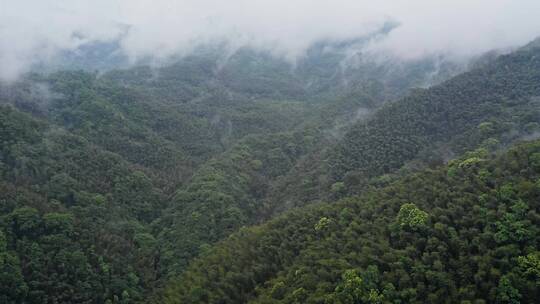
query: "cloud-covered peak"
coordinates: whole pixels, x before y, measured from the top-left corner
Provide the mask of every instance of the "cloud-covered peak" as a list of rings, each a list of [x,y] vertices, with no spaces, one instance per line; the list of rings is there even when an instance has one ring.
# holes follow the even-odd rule
[[[540,34],[540,19],[536,16],[540,9],[540,2],[536,0],[468,0],[439,1],[417,0],[404,1],[386,0],[377,1],[355,0],[234,0],[230,1],[210,0],[104,0],[86,1],[78,0],[64,1],[42,0],[0,0],[0,79],[13,79],[34,65],[50,61],[63,51],[75,50],[90,43],[118,43],[120,52],[133,62],[150,58],[161,60],[168,57],[188,54],[201,45],[219,41],[234,49],[246,46],[264,49],[290,60],[297,60],[317,40],[349,40],[372,33],[390,22],[400,25],[382,39],[373,39],[365,51],[376,53],[384,52],[409,59],[435,53],[445,53],[465,57],[478,54],[494,48],[507,48],[524,44]]]

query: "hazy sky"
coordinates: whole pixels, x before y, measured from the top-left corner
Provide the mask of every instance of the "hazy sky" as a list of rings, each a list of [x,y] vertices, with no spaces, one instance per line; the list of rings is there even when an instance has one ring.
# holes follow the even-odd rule
[[[294,60],[313,42],[322,39],[343,39],[357,37],[372,31],[388,21],[398,22],[400,26],[387,37],[370,45],[369,50],[375,52],[387,52],[405,58],[415,58],[428,53],[443,52],[459,56],[470,56],[495,48],[504,48],[522,45],[540,35],[540,0],[293,0],[50,0],[0,0],[0,79],[11,79],[28,70],[32,64],[50,60],[61,50],[70,50],[89,42],[120,39],[122,50],[132,61],[149,56],[161,58],[176,54],[186,54],[199,44],[218,40],[228,42],[230,46],[236,47],[248,45],[267,49],[278,55]]]

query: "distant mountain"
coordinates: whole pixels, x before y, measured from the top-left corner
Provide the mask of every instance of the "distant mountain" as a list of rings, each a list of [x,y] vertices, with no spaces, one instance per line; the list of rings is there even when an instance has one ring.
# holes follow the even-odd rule
[[[53,72],[61,70],[83,70],[91,72],[101,71],[107,71],[120,68],[126,68],[131,65],[128,57],[122,53],[118,39],[107,42],[94,42],[86,43],[72,50],[63,50],[48,61],[39,63],[33,66],[33,71],[46,72]]]
[[[540,130],[540,81],[540,48],[530,45],[515,52],[489,59],[471,70],[427,89],[416,89],[405,97],[386,104],[376,111],[369,111],[359,119],[355,120],[343,137],[326,146],[326,151],[320,150],[304,158],[289,174],[273,185],[271,204],[279,211],[311,202],[334,198],[345,193],[357,193],[382,175],[395,173],[400,169],[406,171],[419,167],[439,165],[469,150],[481,147],[492,149],[504,147],[516,140],[537,138]]]
[[[172,91],[168,98],[173,99],[195,97],[194,93],[198,90],[219,87],[254,98],[290,99],[316,101],[323,101],[338,95],[345,95],[364,90],[370,90],[377,93],[380,99],[388,100],[401,96],[412,87],[426,87],[440,82],[466,69],[466,63],[457,63],[442,56],[431,56],[412,61],[404,61],[390,56],[377,58],[362,51],[367,41],[339,42],[326,41],[315,44],[307,50],[306,54],[293,63],[263,50],[258,50],[246,47],[230,52],[224,46],[204,47],[190,55],[181,58],[161,68],[141,67],[135,69],[136,74],[129,70],[112,72],[106,76],[128,85],[161,86],[166,84]],[[157,86],[156,91],[163,93]]]
[[[345,95],[364,90],[376,91],[380,97],[387,100],[402,96],[410,87],[423,87],[435,84],[465,70],[468,63],[457,63],[441,55],[427,57],[411,61],[405,61],[391,56],[375,55],[365,52],[365,48],[372,42],[383,38],[396,28],[396,24],[388,23],[379,29],[366,35],[346,40],[324,40],[316,42],[308,48],[303,56],[295,59],[286,59],[267,50],[246,46],[236,49],[225,43],[210,43],[196,47],[194,51],[186,55],[174,55],[164,59],[146,57],[133,64],[122,50],[121,37],[107,42],[90,42],[82,44],[76,49],[63,51],[53,58],[51,62],[43,62],[33,68],[38,71],[47,72],[62,70],[82,70],[102,73],[112,71],[107,77],[118,80],[127,85],[159,86],[155,91],[165,95],[161,88],[167,84],[170,98],[181,98],[192,97],[193,91],[221,85],[232,91],[258,98],[262,97],[284,99],[319,100],[338,95]]]
[[[426,90],[419,90],[400,100],[384,107],[367,123],[357,123],[345,136],[341,145],[337,148],[332,170],[335,177],[342,177],[348,172],[355,171],[370,178],[397,169],[416,156],[423,150],[432,149],[439,144],[450,144],[449,148],[458,154],[470,145],[479,144],[481,140],[507,135],[511,133],[524,135],[536,132],[540,119],[539,97],[540,93],[540,47],[527,47],[508,55],[501,56],[490,64],[472,70]],[[460,141],[460,147],[452,146],[451,141]]]

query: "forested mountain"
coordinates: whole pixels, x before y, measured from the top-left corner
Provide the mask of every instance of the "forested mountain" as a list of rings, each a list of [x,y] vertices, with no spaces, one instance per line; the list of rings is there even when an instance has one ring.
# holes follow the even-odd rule
[[[143,286],[152,285],[155,279],[154,274],[153,256],[148,247],[152,238],[150,231],[144,224],[154,219],[165,202],[165,195],[144,172],[118,155],[96,146],[83,137],[75,135],[9,107],[2,106],[0,123],[2,127],[1,198],[2,253],[7,258],[1,260],[2,291],[1,295],[3,303],[66,303],[95,301],[101,302],[127,292],[135,299],[140,298]]]
[[[4,298],[8,302],[51,303],[123,301],[141,301],[166,274],[174,270],[162,268],[170,264],[168,246],[155,241],[163,226],[152,224],[174,207],[174,191],[195,183],[201,172],[192,177],[194,171],[212,156],[227,150],[232,141],[248,134],[267,133],[293,127],[307,110],[294,102],[231,101],[231,107],[207,107],[198,115],[196,109],[151,98],[142,91],[115,85],[83,72],[62,72],[47,77],[35,76],[2,91],[3,98],[9,105],[2,105],[2,167],[2,230],[14,269],[22,275],[24,281],[12,282],[6,268],[6,290],[15,290]],[[235,132],[222,129],[219,114],[243,128]],[[174,252],[175,255],[193,256],[192,252]],[[199,171],[212,167],[210,162]],[[206,238],[214,240],[215,236],[209,234]],[[198,200],[189,203],[195,207]]]
[[[492,156],[481,150],[472,152],[439,168],[414,174],[390,183],[381,188],[364,192],[361,196],[349,197],[332,204],[320,204],[292,211],[263,225],[240,230],[193,262],[187,271],[167,289],[162,303],[454,303],[534,303],[539,297],[539,257],[540,140],[515,147],[500,155]]]
[[[491,64],[463,74],[427,90],[418,90],[398,102],[389,105],[377,112],[376,117],[366,124],[358,123],[350,130],[337,150],[333,168],[333,174],[340,177],[353,170],[367,176],[375,176],[395,170],[414,157],[422,150],[432,149],[439,143],[447,143],[460,140],[458,147],[449,146],[456,154],[490,136],[495,136],[512,131],[518,134],[539,132],[540,114],[539,100],[540,92],[540,61],[538,48],[521,50],[499,58]],[[468,138],[455,139],[459,136]]]
[[[274,202],[279,210],[284,199],[288,199],[287,208],[318,200],[331,197],[345,193],[356,193],[373,179],[396,171],[401,168],[405,170],[440,164],[476,147],[503,147],[520,138],[530,139],[537,138],[540,130],[540,49],[536,42],[513,53],[501,56],[470,71],[427,89],[416,89],[405,97],[385,105],[379,110],[354,124],[335,147],[311,156],[306,162],[300,163],[275,190],[278,195]]]
[[[166,285],[166,301],[185,303],[241,303],[252,300],[267,303],[278,300],[321,303],[323,298],[340,304],[336,283],[344,270],[354,268],[362,273],[348,272],[354,282],[379,272],[381,279],[370,286],[378,297],[408,301],[427,299],[447,293],[456,299],[456,290],[415,285],[416,278],[398,285],[395,278],[409,271],[433,234],[435,218],[454,234],[468,228],[471,240],[482,227],[497,227],[493,215],[520,208],[518,197],[527,205],[527,228],[536,229],[535,182],[538,171],[525,170],[523,156],[514,161],[510,154],[488,162],[488,154],[519,139],[531,139],[538,133],[540,124],[538,48],[533,45],[511,54],[482,60],[471,71],[444,81],[466,68],[438,56],[414,61],[374,60],[354,48],[367,42],[363,39],[343,42],[325,41],[315,45],[295,65],[272,54],[246,48],[225,55],[222,49],[206,47],[163,67],[139,66],[100,72],[66,70],[48,74],[32,73],[12,84],[0,85],[0,303],[141,303],[161,300]],[[459,299],[495,299],[491,288],[506,274],[502,284],[529,300],[536,295],[530,281],[519,281],[517,266],[499,267],[501,245],[481,236],[477,246],[497,250],[482,265],[501,272],[479,275],[490,279],[477,291],[468,283]],[[429,216],[420,232],[374,225],[394,217],[406,196]],[[443,197],[463,201],[462,209],[480,205],[487,214],[476,228],[449,220],[464,212],[448,209]],[[505,207],[489,195],[482,205],[473,199],[509,183],[515,188]],[[533,265],[537,254],[533,235],[511,250]],[[256,228],[241,228],[268,221],[277,214],[309,203],[342,199],[338,203],[298,209]],[[476,148],[483,148],[445,168],[414,175],[410,172],[427,166],[435,167]],[[388,262],[405,264],[385,278],[384,260],[373,252],[388,248]],[[352,244],[345,247],[365,250],[365,258],[338,256],[348,251],[335,244],[344,237]],[[341,234],[356,217],[366,220],[355,224],[356,234],[373,234],[367,239]],[[454,260],[447,258],[448,271],[436,270],[448,281],[456,281]],[[435,193],[412,190],[435,175],[441,183],[431,185]],[[307,261],[322,254],[329,254],[324,271]],[[536,143],[514,150],[529,155],[534,165]],[[284,241],[282,252],[260,243]],[[479,188],[470,189],[464,178],[479,179]],[[446,186],[455,188],[451,195],[436,191]],[[410,261],[391,260],[406,251]],[[321,287],[314,283],[314,273],[321,273]],[[112,46],[96,46],[106,54]],[[394,289],[386,292],[387,283],[393,283]],[[529,191],[515,185],[514,178]],[[313,276],[301,279],[303,271]]]

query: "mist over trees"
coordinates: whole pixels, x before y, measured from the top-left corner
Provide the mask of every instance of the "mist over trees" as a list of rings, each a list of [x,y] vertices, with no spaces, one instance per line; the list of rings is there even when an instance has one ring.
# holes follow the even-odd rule
[[[534,303],[539,296],[540,272],[540,44],[537,35],[536,1],[488,3],[494,12],[483,12],[488,2],[435,4],[420,0],[403,5],[383,1],[378,6],[362,1],[268,3],[166,2],[99,1],[91,5],[78,2],[59,4],[3,3],[0,13],[0,303],[99,303],[318,303]],[[490,15],[502,28],[478,24]]]

